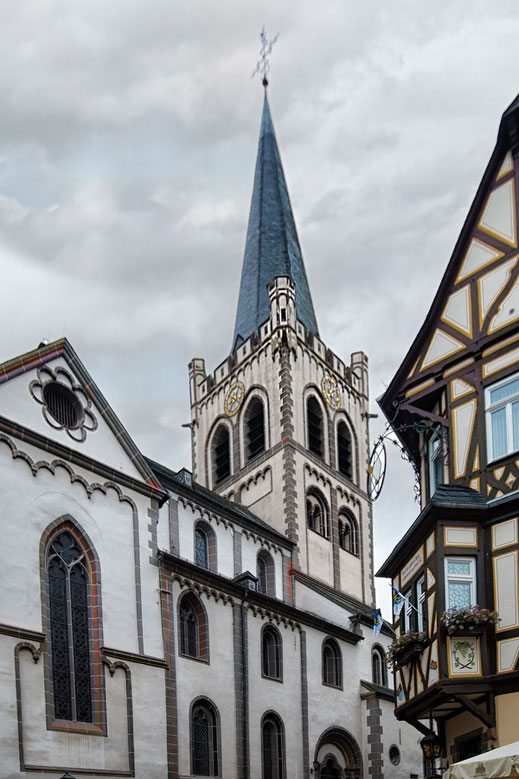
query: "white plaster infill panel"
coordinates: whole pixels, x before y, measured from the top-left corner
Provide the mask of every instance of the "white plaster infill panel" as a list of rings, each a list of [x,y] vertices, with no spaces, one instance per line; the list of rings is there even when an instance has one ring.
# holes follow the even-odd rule
[[[454,459],[454,472],[455,478],[459,478],[465,474],[467,466],[467,461],[472,435],[476,413],[477,401],[474,399],[455,408],[452,413],[453,417]]]
[[[493,557],[495,607],[500,619],[496,627],[496,632],[511,629],[519,626],[518,561],[518,551],[513,551]]]
[[[400,575],[401,588],[403,588],[405,585],[424,564],[424,548],[423,544],[402,569]]]
[[[444,545],[452,547],[477,547],[478,543],[477,527],[458,527],[446,526],[444,529]]]
[[[443,331],[437,328],[431,340],[421,366],[421,370],[431,366],[465,348],[464,344]]]
[[[489,361],[483,365],[483,378],[485,378],[519,361],[519,348],[517,348],[499,357]]]
[[[519,278],[518,278],[507,295],[502,299],[497,312],[491,320],[487,332],[492,333],[519,319]]]
[[[435,548],[435,538],[434,533],[433,531],[428,537],[426,541],[426,555],[428,559],[433,552],[434,552]]]
[[[491,271],[478,279],[479,305],[479,309],[480,325],[482,325],[490,309],[499,296],[509,280],[512,272],[517,262],[517,257],[502,263]]]
[[[514,518],[498,523],[492,526],[492,547],[493,551],[518,543],[518,518]]]
[[[0,385],[0,405],[2,409],[2,416],[44,437],[76,451],[132,478],[143,481],[143,477],[117,439],[116,435],[103,418],[93,399],[91,409],[97,424],[96,430],[86,430],[85,440],[81,442],[73,439],[64,429],[55,429],[44,418],[42,405],[32,396],[29,386],[32,381],[38,381],[38,370],[34,369],[14,377]],[[76,384],[83,386],[82,381],[64,358],[59,357],[44,365],[54,371],[59,367],[72,376]],[[91,391],[85,387],[83,391],[91,397]]]
[[[497,642],[497,669],[498,673],[504,673],[513,671],[519,658],[519,637],[507,639]]]
[[[499,179],[506,175],[507,173],[511,172],[514,168],[512,153],[510,149],[506,154],[503,161],[496,178]]]
[[[516,225],[515,204],[514,185],[513,178],[498,187],[490,194],[479,222],[479,226],[482,230],[512,246],[516,246]]]
[[[481,675],[481,663],[479,643],[479,638],[473,637],[447,637],[447,651],[450,677],[469,677]]]
[[[471,243],[464,258],[456,281],[458,282],[468,277],[479,270],[502,257],[503,253],[476,239],[472,239]]]
[[[472,335],[472,319],[470,289],[468,284],[450,295],[441,317],[443,320],[470,338]]]
[[[456,400],[464,396],[475,392],[475,388],[471,385],[464,381],[456,377],[451,383],[451,400]]]

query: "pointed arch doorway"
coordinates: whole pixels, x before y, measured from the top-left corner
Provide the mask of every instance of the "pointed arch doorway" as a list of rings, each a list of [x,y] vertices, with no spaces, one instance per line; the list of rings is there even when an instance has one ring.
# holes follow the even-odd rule
[[[361,751],[355,739],[346,730],[337,727],[326,730],[321,736],[316,746],[314,762],[314,775],[320,779],[362,779],[363,773]]]

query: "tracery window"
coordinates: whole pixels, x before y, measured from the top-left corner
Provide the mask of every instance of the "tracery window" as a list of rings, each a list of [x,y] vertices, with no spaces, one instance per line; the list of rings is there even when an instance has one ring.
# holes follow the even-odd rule
[[[262,727],[262,735],[263,779],[284,779],[286,774],[285,769],[284,740],[284,731],[282,723],[279,717],[272,712],[266,715],[263,720]]]
[[[201,700],[192,705],[191,720],[191,754],[192,774],[199,776],[208,776],[215,777],[220,776],[219,743],[218,732],[218,720],[215,708],[209,701]]]
[[[257,576],[258,580],[257,587],[258,591],[268,595],[275,596],[275,569],[274,562],[271,555],[263,549],[258,553],[257,562]]]
[[[329,537],[329,523],[327,506],[321,494],[315,488],[308,491],[306,499],[306,510],[307,524],[310,529],[327,538]]]
[[[337,643],[334,639],[328,638],[323,642],[322,653],[322,674],[323,684],[338,687],[342,687],[342,655],[339,647]]]
[[[341,510],[338,519],[339,546],[346,551],[357,556],[359,555],[358,532],[358,528],[356,520],[350,512],[345,510]]]
[[[278,630],[273,625],[267,625],[263,628],[262,637],[262,672],[265,677],[281,680],[282,675],[282,650],[281,637]]]
[[[352,441],[350,433],[346,424],[344,421],[340,421],[337,427],[337,450],[338,470],[348,478],[351,479],[353,474],[352,459]]]
[[[320,405],[314,397],[309,397],[306,404],[307,416],[307,441],[308,449],[319,457],[323,458],[324,452],[324,448],[323,441],[324,437],[323,432],[323,414]]]
[[[217,484],[223,481],[230,476],[231,472],[230,443],[230,436],[228,428],[222,424],[216,431],[213,437],[212,446],[212,454],[214,481]]]
[[[54,715],[56,719],[89,723],[93,720],[89,600],[91,584],[91,568],[85,550],[70,531],[64,530],[53,537],[47,547],[46,564],[50,645],[50,661],[52,681]]]
[[[264,403],[257,397],[253,397],[247,407],[245,415],[245,432],[247,452],[247,458],[249,461],[255,458],[260,454],[265,451],[266,446],[265,439],[265,418]]]
[[[372,681],[376,684],[383,686],[387,686],[387,669],[385,653],[382,647],[376,646],[372,648]]]
[[[208,626],[206,613],[200,601],[194,593],[188,592],[180,598],[178,605],[179,633],[179,651],[182,656],[208,661]]]

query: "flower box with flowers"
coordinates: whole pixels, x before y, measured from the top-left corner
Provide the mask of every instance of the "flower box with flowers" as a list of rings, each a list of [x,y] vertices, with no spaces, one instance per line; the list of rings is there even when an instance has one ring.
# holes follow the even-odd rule
[[[427,637],[424,633],[410,632],[403,635],[396,639],[388,651],[388,662],[394,666],[396,665],[401,666],[407,664],[421,655],[427,642]]]
[[[456,609],[452,608],[444,612],[441,618],[441,622],[444,626],[448,635],[480,635],[499,622],[498,612],[476,606],[473,607]]]

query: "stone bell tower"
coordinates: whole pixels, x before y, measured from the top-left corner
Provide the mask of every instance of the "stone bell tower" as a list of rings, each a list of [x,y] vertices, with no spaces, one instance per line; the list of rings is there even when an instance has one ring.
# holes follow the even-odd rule
[[[193,359],[189,366],[192,425],[193,477],[197,482],[250,509],[253,513],[295,542],[296,573],[348,594],[367,605],[374,601],[371,508],[366,492],[368,449],[368,382],[367,357],[361,352],[352,353],[349,365],[328,349],[320,336],[266,94],[265,98],[232,351],[211,375],[206,372],[204,359]]]

